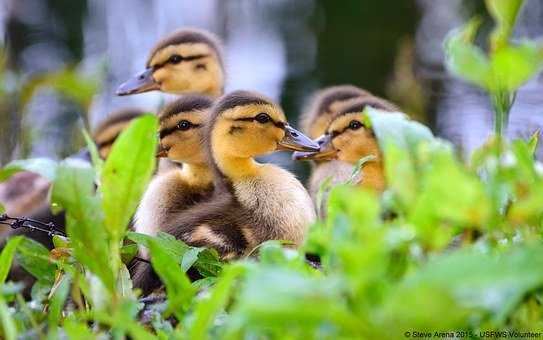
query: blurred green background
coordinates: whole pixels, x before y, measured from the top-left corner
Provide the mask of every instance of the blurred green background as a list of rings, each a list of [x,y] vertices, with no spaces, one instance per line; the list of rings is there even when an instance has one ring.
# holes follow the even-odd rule
[[[312,92],[324,86],[348,83],[355,84],[394,101],[416,119],[427,123],[439,135],[449,139],[468,152],[479,145],[489,133],[492,124],[489,103],[482,93],[448,76],[444,70],[441,44],[448,31],[464,22],[473,15],[484,13],[483,1],[449,0],[387,1],[353,0],[334,1],[330,0],[228,0],[179,1],[159,0],[3,0],[0,10],[0,31],[3,37],[0,112],[0,164],[15,158],[42,156],[60,158],[72,154],[84,145],[79,130],[84,125],[91,128],[115,109],[127,106],[139,106],[153,112],[172,96],[155,93],[120,98],[114,95],[115,88],[124,80],[142,68],[149,50],[161,36],[179,27],[194,26],[213,31],[224,40],[228,76],[227,91],[243,88],[259,91],[281,102],[291,121],[295,123],[305,101]],[[510,134],[527,135],[542,125],[543,84],[539,77],[520,91],[512,116]],[[534,37],[543,34],[543,4],[537,0],[529,0],[521,14],[516,35]],[[291,163],[288,154],[278,154],[272,160],[302,173],[304,165]]]

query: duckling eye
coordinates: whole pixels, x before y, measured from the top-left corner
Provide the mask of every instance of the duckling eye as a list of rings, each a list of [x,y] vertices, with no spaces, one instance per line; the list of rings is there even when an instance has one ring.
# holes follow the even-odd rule
[[[349,124],[349,129],[355,130],[360,129],[363,125],[360,121],[354,120],[352,120]]]
[[[182,120],[177,124],[177,128],[180,130],[185,131],[191,128],[192,124],[188,121],[186,120]]]
[[[268,114],[264,113],[259,113],[255,118],[256,121],[262,124],[263,124],[267,123],[271,121],[271,117]]]
[[[169,62],[173,64],[177,64],[181,62],[183,60],[182,56],[175,54],[176,55],[172,55],[169,59]]]

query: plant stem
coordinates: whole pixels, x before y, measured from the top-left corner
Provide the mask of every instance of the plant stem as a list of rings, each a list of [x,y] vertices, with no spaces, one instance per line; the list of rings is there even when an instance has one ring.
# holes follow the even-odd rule
[[[514,100],[514,94],[512,94],[508,91],[504,90],[501,90],[496,92],[491,95],[494,114],[494,131],[497,137],[501,139],[507,131],[510,110]]]

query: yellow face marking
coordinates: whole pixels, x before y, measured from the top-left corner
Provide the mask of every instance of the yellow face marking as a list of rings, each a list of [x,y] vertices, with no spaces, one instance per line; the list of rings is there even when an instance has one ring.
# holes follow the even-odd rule
[[[160,142],[162,147],[167,150],[167,157],[175,161],[193,164],[202,164],[206,162],[205,152],[202,143],[203,132],[202,127],[204,120],[204,112],[200,111],[192,111],[188,112],[182,112],[166,119],[162,122],[160,130],[169,132],[161,138]],[[181,130],[176,127],[183,120],[188,120],[191,124],[200,126],[194,126],[186,130]]]
[[[159,85],[161,91],[180,94],[190,92],[201,93],[213,96],[219,96],[222,92],[224,80],[223,70],[217,53],[205,43],[191,43],[168,46],[158,51],[151,59],[149,65],[156,68],[153,72],[153,78]],[[185,58],[193,56],[206,55],[204,57],[193,60],[184,60],[176,64],[167,61],[174,55],[179,55]]]
[[[332,135],[332,144],[334,148],[338,150],[337,157],[340,160],[353,164],[363,157],[370,155],[374,155],[379,162],[381,158],[381,153],[376,139],[371,130],[365,126],[355,130],[348,128],[352,121],[356,121],[363,122],[363,118],[361,113],[351,113],[340,116],[333,120],[326,132]]]

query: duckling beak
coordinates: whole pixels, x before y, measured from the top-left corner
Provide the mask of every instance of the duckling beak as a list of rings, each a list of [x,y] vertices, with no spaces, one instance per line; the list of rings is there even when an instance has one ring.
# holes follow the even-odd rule
[[[156,157],[159,158],[165,158],[169,155],[168,154],[169,149],[165,147],[161,144],[159,144],[157,150]]]
[[[157,83],[153,77],[153,68],[146,68],[144,71],[137,74],[129,79],[118,87],[116,94],[120,96],[128,95],[146,92],[160,89],[160,84]]]
[[[320,146],[320,150],[316,152],[300,152],[298,151],[293,153],[292,158],[295,160],[330,160],[335,159],[337,154],[337,150],[333,147],[332,143],[332,139],[329,134],[325,134],[314,141]]]
[[[313,152],[319,151],[319,145],[312,140],[308,137],[299,131],[286,124],[284,129],[285,131],[285,135],[282,140],[278,144],[278,150],[310,151]]]

